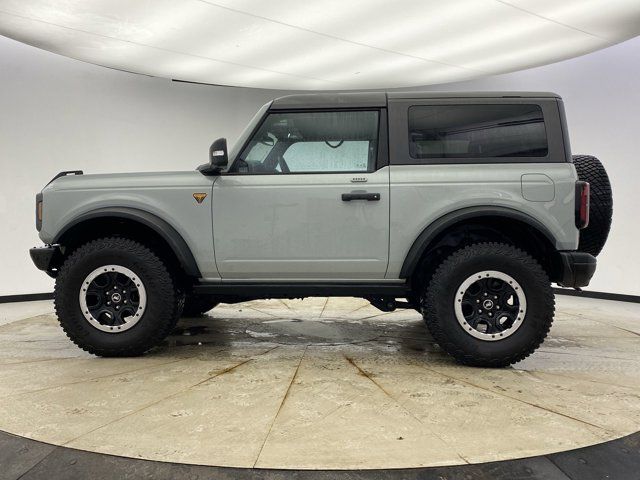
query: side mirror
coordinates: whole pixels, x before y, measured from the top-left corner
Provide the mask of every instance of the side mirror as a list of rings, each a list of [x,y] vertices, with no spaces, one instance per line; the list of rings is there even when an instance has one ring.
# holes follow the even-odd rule
[[[227,143],[225,138],[219,138],[212,143],[209,149],[209,162],[198,167],[198,170],[205,175],[214,175],[220,172],[221,169],[227,166],[228,162]]]
[[[228,163],[227,142],[225,138],[220,138],[215,141],[211,144],[209,151],[209,161],[211,165],[220,168],[226,167]]]

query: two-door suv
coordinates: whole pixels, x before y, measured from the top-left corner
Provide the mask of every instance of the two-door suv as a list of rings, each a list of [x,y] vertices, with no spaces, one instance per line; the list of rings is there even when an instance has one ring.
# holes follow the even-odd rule
[[[293,95],[279,98],[261,108],[229,152],[224,139],[215,140],[209,151],[209,162],[192,171],[153,173],[84,175],[79,171],[61,172],[36,197],[36,225],[45,246],[30,250],[35,265],[55,278],[55,308],[64,332],[81,348],[101,356],[138,356],[159,343],[171,332],[180,317],[198,315],[220,302],[231,303],[260,298],[292,298],[312,296],[353,296],[366,298],[379,309],[412,308],[420,311],[437,344],[463,364],[502,367],[527,357],[540,345],[550,329],[554,314],[553,283],[575,288],[587,285],[596,268],[596,256],[606,240],[611,220],[611,191],[607,175],[596,157],[571,155],[562,99],[551,93],[486,92],[482,93],[357,93]]]

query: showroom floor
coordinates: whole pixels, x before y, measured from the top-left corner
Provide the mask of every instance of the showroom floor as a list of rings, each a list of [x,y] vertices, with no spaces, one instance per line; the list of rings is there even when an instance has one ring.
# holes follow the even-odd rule
[[[98,359],[77,349],[58,327],[50,301],[0,304],[0,431],[56,445],[119,456],[188,464],[285,469],[371,469],[427,467],[496,461],[549,454],[613,440],[640,431],[640,304],[558,296],[556,321],[546,342],[534,355],[510,368],[495,371],[457,366],[433,344],[418,314],[404,309],[384,314],[360,299],[324,298],[284,301],[261,301],[219,306],[203,318],[183,320],[165,345],[139,359]]]

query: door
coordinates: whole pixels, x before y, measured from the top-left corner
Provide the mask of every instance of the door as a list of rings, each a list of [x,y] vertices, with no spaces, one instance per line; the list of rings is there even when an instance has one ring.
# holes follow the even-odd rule
[[[380,164],[386,160],[386,142],[379,142],[380,130],[386,138],[386,126],[380,126],[384,111],[355,111],[337,110],[333,111],[275,111],[268,114],[229,170],[215,182],[213,190],[213,213],[214,247],[217,266],[222,279],[325,280],[348,280],[383,279],[387,268],[389,232],[389,168]]]

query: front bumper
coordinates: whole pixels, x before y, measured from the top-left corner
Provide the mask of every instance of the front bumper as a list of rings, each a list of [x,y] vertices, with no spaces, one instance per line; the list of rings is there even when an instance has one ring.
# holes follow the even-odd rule
[[[560,275],[557,283],[564,287],[575,288],[583,287],[588,285],[596,269],[597,261],[595,257],[585,252],[573,251],[562,251],[558,253],[560,257]]]
[[[32,261],[38,269],[47,272],[50,276],[54,277],[57,275],[57,271],[62,259],[62,253],[59,245],[47,245],[45,246],[31,248],[29,251]]]

